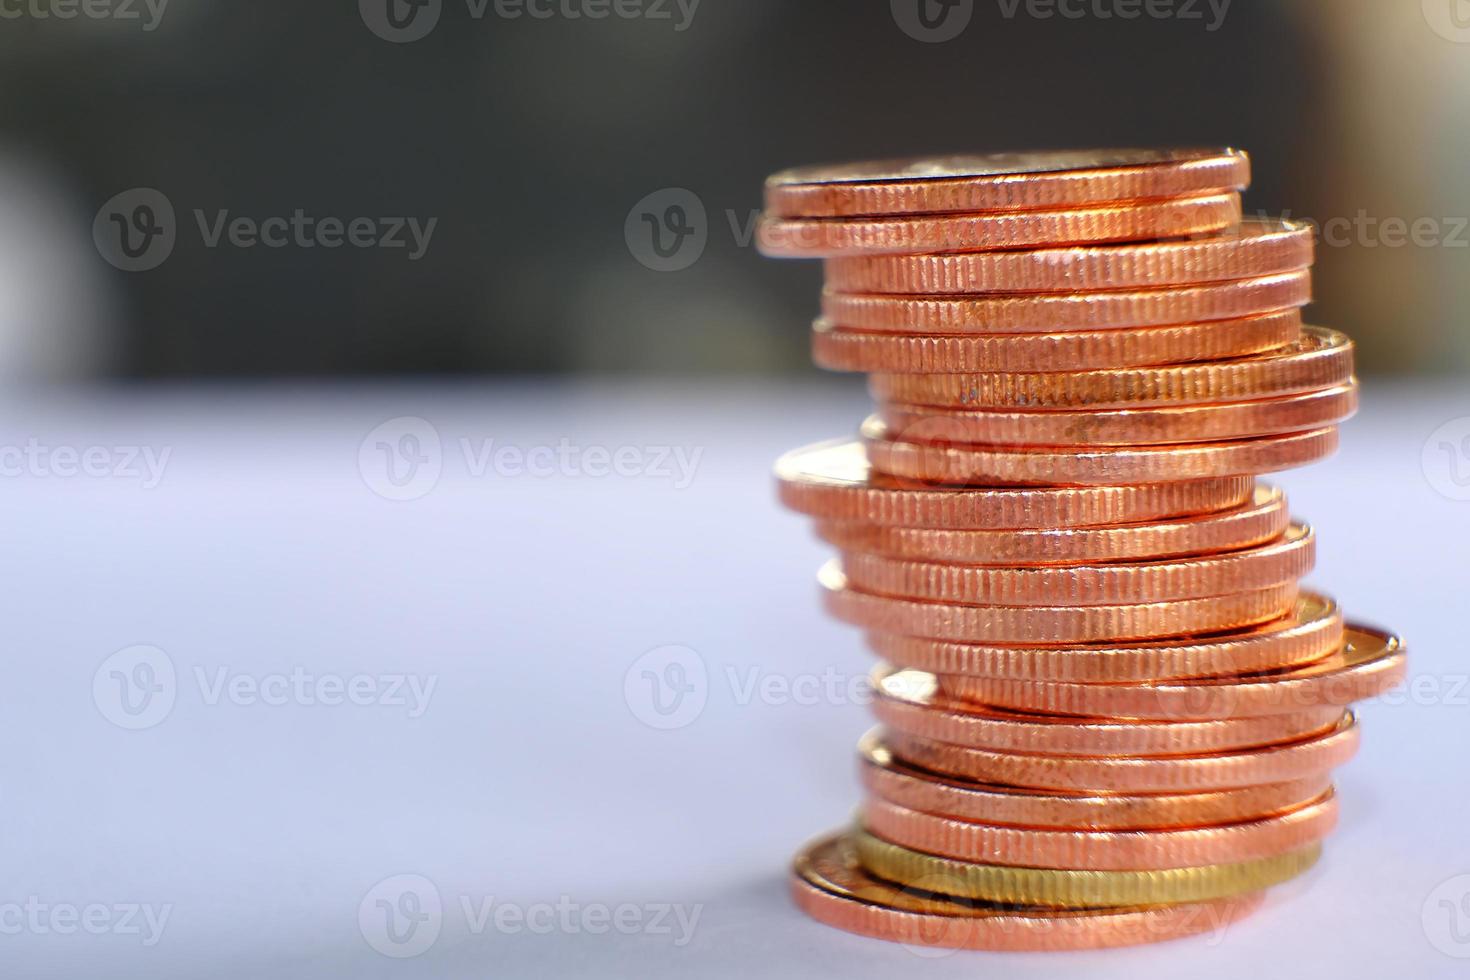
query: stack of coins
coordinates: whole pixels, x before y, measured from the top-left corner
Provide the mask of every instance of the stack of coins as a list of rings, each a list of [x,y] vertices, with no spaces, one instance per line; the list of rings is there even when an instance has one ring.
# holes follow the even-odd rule
[[[1254,477],[1327,457],[1357,401],[1350,340],[1329,329],[1302,325],[1314,248],[1309,228],[1286,221],[1240,220],[1250,163],[1241,151],[1212,149],[1000,155],[786,171],[769,179],[758,241],[767,255],[825,257],[827,284],[812,341],[817,362],[832,369],[868,372],[877,410],[854,439],[788,453],[776,466],[783,502],[816,519],[818,534],[841,552],[818,576],[829,612],[863,629],[882,663],[871,676],[878,727],[858,747],[867,799],[851,829],[809,844],[794,862],[793,895],[816,919],[867,935],[932,946],[1021,949],[1117,946],[1219,929],[1259,904],[1264,890],[1311,868],[1339,813],[1329,773],[1353,755],[1359,732],[1348,705],[1397,684],[1405,668],[1401,641],[1379,630],[1346,624],[1332,599],[1298,587],[1314,563],[1314,531],[1289,517],[1285,495]]]

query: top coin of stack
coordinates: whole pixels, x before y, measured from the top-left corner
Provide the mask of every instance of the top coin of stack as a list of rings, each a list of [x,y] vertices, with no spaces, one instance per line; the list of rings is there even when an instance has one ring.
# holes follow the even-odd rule
[[[869,253],[943,252],[1163,238],[1215,231],[1234,225],[1240,218],[1239,191],[1249,183],[1249,160],[1236,149],[1138,150],[998,154],[794,169],[773,175],[766,183],[766,211],[760,226],[760,244],[769,255],[819,257]]]
[[[859,748],[868,800],[854,830],[808,847],[794,865],[793,895],[815,918],[869,935],[927,944],[1011,949],[1109,946],[1191,934],[1250,911],[1261,890],[1309,868],[1337,818],[1329,771],[1352,756],[1358,731],[1348,705],[1390,687],[1404,675],[1403,643],[1386,633],[1346,623],[1331,598],[1298,589],[1314,562],[1315,532],[1289,518],[1284,494],[1252,478],[1326,457],[1336,446],[1336,425],[1357,409],[1351,341],[1332,330],[1303,326],[1300,309],[1310,300],[1311,230],[1297,222],[1241,219],[1238,193],[1250,179],[1246,154],[1229,148],[1008,154],[791,170],[770,178],[757,242],[768,255],[826,258],[826,286],[812,344],[819,365],[868,373],[878,409],[853,440],[794,451],[776,466],[784,503],[817,519],[817,532],[842,553],[819,574],[828,611],[868,631],[869,647],[890,662],[872,676],[879,728]]]
[[[1312,232],[1303,223],[1242,218],[1238,192],[1249,182],[1249,158],[1233,148],[1007,154],[791,170],[769,178],[758,241],[768,255],[825,257],[827,286],[812,334],[814,359],[829,369],[868,372],[880,409],[863,430],[873,465],[896,477],[941,482],[1102,485],[1263,473],[1319,460],[1336,448],[1335,425],[1357,409],[1350,345],[1339,333],[1303,326],[1301,310],[1311,299]]]

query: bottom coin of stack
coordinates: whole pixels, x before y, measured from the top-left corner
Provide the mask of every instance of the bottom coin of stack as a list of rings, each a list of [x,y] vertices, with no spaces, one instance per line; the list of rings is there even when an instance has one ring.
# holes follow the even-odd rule
[[[862,443],[838,441],[792,452],[776,466],[784,503],[817,519],[818,534],[843,554],[819,576],[828,607],[837,617],[868,630],[869,645],[882,661],[871,676],[878,727],[858,746],[867,800],[848,831],[807,845],[795,862],[792,890],[798,905],[815,918],[850,931],[920,946],[1022,950],[1116,946],[1216,931],[1258,906],[1265,890],[1312,868],[1339,816],[1330,771],[1352,758],[1359,738],[1350,703],[1379,693],[1401,680],[1406,656],[1396,637],[1346,623],[1330,598],[1296,587],[1313,562],[1311,529],[1290,522],[1282,492],[1241,477],[1110,487],[971,487],[928,484],[871,471]]]

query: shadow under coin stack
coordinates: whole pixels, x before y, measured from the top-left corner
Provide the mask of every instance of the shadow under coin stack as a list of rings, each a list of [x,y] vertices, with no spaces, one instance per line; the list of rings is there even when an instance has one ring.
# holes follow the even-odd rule
[[[1330,771],[1353,756],[1359,733],[1348,705],[1399,682],[1405,654],[1397,637],[1344,622],[1332,599],[1297,586],[1314,562],[1314,531],[1289,518],[1284,495],[1253,477],[1325,458],[1356,402],[1351,343],[1339,333],[1300,322],[1310,291],[1311,231],[1287,221],[1240,220],[1239,192],[1249,181],[1247,156],[1233,149],[1030,154],[816,168],[771,177],[759,240],[766,255],[827,258],[823,314],[814,327],[814,357],[826,368],[867,372],[879,411],[862,425],[862,438],[795,450],[776,466],[784,503],[816,519],[818,533],[842,554],[819,573],[829,612],[865,630],[882,663],[872,675],[878,727],[858,747],[867,800],[852,829],[811,843],[795,859],[795,901],[817,919],[858,933],[924,945],[1010,950],[1114,946],[1217,930],[1259,905],[1264,889],[1310,869],[1339,813]]]

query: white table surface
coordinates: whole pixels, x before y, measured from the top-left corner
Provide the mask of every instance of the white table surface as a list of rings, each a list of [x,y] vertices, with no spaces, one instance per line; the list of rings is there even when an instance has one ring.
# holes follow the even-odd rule
[[[846,821],[858,797],[852,745],[869,721],[842,689],[803,705],[804,678],[861,676],[872,663],[854,631],[823,618],[812,575],[826,554],[803,520],[777,508],[768,466],[781,450],[855,430],[867,400],[854,384],[651,382],[584,386],[470,383],[390,387],[206,389],[16,396],[5,407],[0,446],[170,450],[157,487],[127,474],[65,476],[66,462],[0,478],[8,647],[0,717],[10,748],[0,763],[0,973],[17,977],[594,977],[949,976],[1228,977],[1466,976],[1470,953],[1470,877],[1469,791],[1470,503],[1445,496],[1450,473],[1422,463],[1424,443],[1443,422],[1470,414],[1467,384],[1371,383],[1336,459],[1278,478],[1321,536],[1315,584],[1339,597],[1351,615],[1407,635],[1418,694],[1362,708],[1363,751],[1339,776],[1344,818],[1321,866],[1226,934],[1124,951],[1044,955],[959,954],[933,959],[810,923],[787,903],[784,866],[803,840]],[[427,418],[443,442],[442,474],[430,493],[406,502],[377,496],[360,473],[359,448],[374,426],[401,415]],[[651,728],[633,664],[662,645],[687,646],[705,670],[704,710],[679,729]],[[623,464],[654,472],[595,478],[576,456],[554,477],[471,472],[459,440],[517,446],[633,447]],[[117,651],[143,644],[173,668],[171,711],[120,716]],[[390,936],[378,900],[425,884],[442,911]],[[327,704],[275,685],[295,672],[357,688],[366,704]],[[658,472],[658,445],[703,451],[689,486]],[[422,712],[390,695],[394,675],[435,683]],[[698,917],[689,933],[665,907]]]

